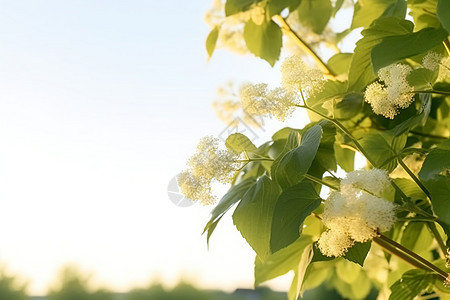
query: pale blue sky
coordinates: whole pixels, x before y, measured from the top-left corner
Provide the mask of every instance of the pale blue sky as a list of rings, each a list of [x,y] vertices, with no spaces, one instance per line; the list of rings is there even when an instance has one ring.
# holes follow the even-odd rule
[[[43,294],[57,271],[64,263],[76,263],[85,270],[94,272],[99,283],[120,291],[157,277],[171,285],[181,275],[194,278],[204,286],[230,288],[252,285],[253,255],[228,219],[218,229],[208,253],[201,233],[210,209],[198,206],[179,209],[168,200],[166,192],[168,181],[183,168],[201,136],[219,134],[225,127],[215,116],[211,106],[217,86],[229,80],[267,81],[277,77],[267,63],[247,56],[241,57],[219,50],[208,65],[203,43],[209,30],[203,22],[203,14],[210,6],[210,1],[92,1],[0,1],[0,200],[3,208],[0,223],[0,262],[30,281],[30,293]]]

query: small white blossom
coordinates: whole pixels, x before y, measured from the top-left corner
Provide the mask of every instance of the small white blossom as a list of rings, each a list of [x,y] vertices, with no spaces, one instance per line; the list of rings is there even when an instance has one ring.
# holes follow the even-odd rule
[[[341,192],[344,194],[353,193],[355,188],[357,189],[366,191],[376,196],[381,196],[383,192],[391,186],[389,177],[387,171],[375,168],[370,170],[356,170],[348,173],[346,177],[340,182]]]
[[[392,227],[396,220],[395,210],[397,205],[379,197],[389,185],[389,179],[386,172],[378,169],[374,169],[369,171],[362,170],[350,172],[345,179],[341,180],[341,192],[332,192],[324,204],[324,211],[322,215],[323,224],[330,229],[322,234],[319,247],[324,255],[331,256],[341,256],[345,254],[349,246],[353,245],[354,242],[365,242],[374,238],[380,232],[387,231]],[[328,242],[333,243],[328,246],[325,244]],[[346,241],[344,237],[345,235],[350,242]],[[340,250],[337,245],[343,245]]]
[[[362,204],[363,208],[361,212],[361,217],[369,226],[373,228],[377,228],[380,232],[384,232],[390,229],[396,221],[396,217],[395,213],[396,205],[391,202],[375,196],[363,192],[359,199]]]
[[[431,51],[427,53],[427,54],[423,59],[422,63],[423,67],[433,71],[434,71],[438,69],[439,71],[437,80],[439,81],[443,81],[447,80],[450,76],[450,57],[445,57],[442,55],[432,51]]]
[[[378,82],[373,83],[367,87],[364,95],[365,101],[371,105],[374,113],[393,119],[395,115],[397,115],[400,109],[406,108],[414,101],[414,89],[408,82],[406,78],[408,74],[412,71],[412,68],[407,65],[401,64],[393,64],[379,70],[378,73],[379,79],[384,82],[384,86]]]
[[[296,95],[282,88],[277,88],[270,90],[265,83],[255,84],[247,83],[241,86],[240,94],[243,108],[245,112],[252,116],[270,115],[282,121],[284,121],[287,117],[291,116],[295,108],[295,104],[299,101]]]
[[[330,257],[334,256],[335,257],[339,257],[344,255],[347,251],[354,243],[346,234],[333,230],[329,230],[322,233],[318,241],[318,246],[322,254]]]
[[[439,66],[439,64],[443,56],[435,52],[431,51],[430,50],[423,58],[422,63],[423,67],[432,71],[436,70]]]
[[[403,64],[394,64],[383,68],[379,70],[378,74],[380,79],[385,83],[388,94],[388,98],[393,100],[395,105],[401,108],[407,108],[411,104],[414,90],[413,86],[410,86],[406,78],[407,76],[412,70],[410,66]]]
[[[443,283],[444,286],[448,288],[449,286],[450,288],[450,275],[449,273]]]
[[[244,122],[244,124],[257,128],[260,128],[264,123],[261,117],[252,116],[248,113],[244,111],[240,97],[239,93],[240,93],[239,89],[231,82],[229,82],[222,86],[217,89],[217,93],[218,97],[214,100],[213,105],[214,110],[216,114],[221,121],[225,122],[227,126],[232,127],[238,126],[240,122]]]
[[[194,201],[195,200],[200,201],[204,205],[208,205],[216,203],[216,196],[212,195],[210,183],[205,178],[194,176],[190,171],[186,170],[178,174],[177,181],[178,185],[182,193],[185,197]]]
[[[181,191],[188,199],[200,201],[202,204],[207,205],[214,203],[216,199],[211,193],[211,184],[214,180],[223,183],[230,183],[241,164],[239,161],[240,156],[227,150],[218,149],[219,139],[209,136],[201,139],[197,147],[197,152],[188,160],[188,170],[182,172],[177,179]]]
[[[385,87],[378,82],[374,82],[367,87],[364,96],[366,102],[370,104],[375,114],[382,115],[387,118],[393,119],[398,113],[398,110],[393,104],[388,97],[388,93]]]
[[[323,74],[320,70],[311,68],[306,65],[300,56],[296,55],[286,58],[281,66],[281,70],[282,80],[283,87],[292,92],[297,92],[302,91],[303,93],[310,94],[321,90],[325,82]]]
[[[211,136],[206,136],[200,140],[197,146],[197,152],[189,159],[188,164],[194,175],[198,177],[213,179],[213,178],[222,183],[227,183],[232,180],[234,173],[238,168],[240,163],[236,162],[239,158],[239,156],[227,150],[218,149],[219,139]]]

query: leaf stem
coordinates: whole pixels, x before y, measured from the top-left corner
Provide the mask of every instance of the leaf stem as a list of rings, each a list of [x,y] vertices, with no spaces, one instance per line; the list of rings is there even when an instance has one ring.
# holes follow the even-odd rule
[[[416,153],[424,155],[428,153],[429,151],[429,150],[421,148],[417,148],[409,147],[403,149],[400,154],[405,156],[408,155]]]
[[[448,39],[445,39],[443,42],[443,43],[448,55],[450,55],[450,43]]]
[[[438,298],[440,296],[436,293],[431,293],[433,294],[428,294],[423,296],[419,296],[421,297],[417,299],[419,300],[425,300]]]
[[[434,90],[430,89],[432,90],[422,90],[414,91],[414,93],[426,93],[433,94],[446,95],[446,96],[450,95],[450,92],[444,91]]]
[[[417,268],[422,269],[429,271],[434,271],[431,269],[427,266],[415,260],[411,260],[411,258],[407,255],[395,247],[379,238],[375,237],[372,240],[387,252],[399,258]]]
[[[251,162],[268,161],[274,161],[274,159],[270,158],[247,158],[249,159],[239,160],[235,161],[238,162]]]
[[[435,135],[425,133],[411,130],[410,133],[416,135],[426,137],[437,139],[447,139],[450,137],[447,137]]]
[[[274,15],[272,20],[279,22],[279,26],[284,30],[287,35],[294,39],[300,48],[313,58],[319,67],[326,76],[335,79],[336,75],[334,73],[327,65],[309,45],[295,32],[292,29],[285,19],[279,15]]]
[[[327,170],[327,171],[333,178],[338,179],[339,179],[336,175],[331,172],[332,171]]]
[[[409,168],[403,161],[401,157],[398,157],[397,161],[405,171],[411,178],[419,187],[425,194],[430,200],[431,198],[431,196],[429,191],[428,190],[419,179]]]
[[[433,223],[437,220],[434,218],[427,218],[423,217],[421,218],[413,217],[415,218],[406,217],[404,218],[397,218],[398,221],[407,222],[428,222]]]
[[[324,181],[323,180],[313,176],[309,174],[304,174],[305,178],[309,180],[326,186],[334,190],[338,190],[340,189]]]
[[[406,248],[400,244],[396,242],[381,234],[373,239],[376,243],[383,247],[379,242],[384,245],[389,245],[390,250],[392,245],[395,249],[403,253],[401,258],[406,258],[408,262],[416,266],[420,264],[424,266],[428,269],[433,271],[438,274],[446,280],[449,274],[435,265],[414,252]]]
[[[447,252],[447,248],[434,222],[432,223],[427,223],[427,225],[430,230],[435,237],[437,242],[439,246],[439,248],[442,252],[443,258],[445,258]]]

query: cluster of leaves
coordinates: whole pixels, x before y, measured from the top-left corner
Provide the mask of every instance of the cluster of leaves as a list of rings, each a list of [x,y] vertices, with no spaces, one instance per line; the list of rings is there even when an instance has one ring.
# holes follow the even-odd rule
[[[8,274],[3,267],[0,271],[0,299],[17,300],[24,300],[28,299],[26,292],[26,283],[20,283],[20,280],[15,276]]]
[[[339,187],[339,179],[330,175],[340,169],[349,172],[354,169],[355,151],[361,152],[368,161],[368,166],[386,170],[390,173],[405,164],[403,159],[413,154],[418,155],[423,163],[417,175],[411,171],[402,178],[391,178],[396,188],[392,198],[401,208],[399,220],[387,236],[444,269],[446,250],[450,245],[450,202],[448,198],[450,194],[450,97],[444,95],[450,91],[449,77],[437,80],[437,72],[421,67],[422,58],[430,51],[445,55],[450,29],[450,2],[446,0],[360,0],[353,6],[353,18],[350,28],[337,34],[336,43],[352,30],[362,27],[362,38],[357,42],[354,53],[336,53],[325,65],[331,78],[321,92],[309,98],[306,104],[316,113],[310,113],[311,123],[302,129],[284,128],[275,133],[271,140],[257,147],[245,136],[238,133],[230,136],[226,144],[229,149],[246,153],[248,157],[269,158],[250,162],[237,175],[232,186],[213,210],[211,218],[205,228],[208,240],[224,214],[234,206],[233,221],[239,231],[256,253],[255,266],[255,286],[291,271],[295,273],[288,299],[296,299],[303,291],[316,287],[325,282],[348,299],[364,299],[372,289],[390,290],[390,299],[410,299],[433,292],[443,297],[450,292],[436,275],[426,270],[419,270],[372,246],[370,242],[355,244],[344,257],[337,259],[323,256],[314,243],[324,229],[319,219],[313,216],[321,214],[323,207],[320,193],[324,185]],[[287,16],[296,15],[299,23],[319,35],[340,9],[349,9],[344,0],[333,1],[327,0],[227,0],[225,6],[225,15],[230,16],[246,12],[257,6],[264,8],[265,18],[259,25],[250,18],[244,25],[244,39],[249,51],[272,65],[280,58],[284,32],[301,38],[286,22]],[[398,61],[414,67],[407,80],[417,90],[414,103],[391,120],[375,114],[364,100],[363,92],[377,77],[378,70]],[[206,44],[209,55],[213,53],[220,29],[218,25],[209,35]],[[413,21],[406,20],[407,7]],[[432,93],[431,90],[440,90],[442,94]]]

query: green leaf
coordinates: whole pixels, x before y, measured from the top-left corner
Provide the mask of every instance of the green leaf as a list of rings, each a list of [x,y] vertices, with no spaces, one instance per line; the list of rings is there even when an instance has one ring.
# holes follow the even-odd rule
[[[281,129],[274,134],[273,133],[272,140],[274,141],[288,139],[291,134],[298,133],[293,136],[296,138],[297,144],[288,150],[292,150],[294,148],[298,147],[299,143],[299,134],[301,131],[297,129],[295,129],[288,127],[286,127]]]
[[[397,165],[396,157],[397,153],[394,148],[392,137],[390,139],[384,135],[380,133],[376,132],[369,132],[363,136],[363,137],[360,141],[362,147],[366,150],[368,158],[372,163],[374,167],[384,169],[390,172],[394,170]]]
[[[418,97],[418,101],[422,104],[419,110],[416,115],[409,116],[406,120],[400,123],[393,128],[387,131],[395,136],[399,136],[413,129],[419,125],[424,125],[428,117],[430,111],[431,103],[431,95],[427,93],[421,93]],[[417,95],[416,98],[417,99]]]
[[[256,56],[266,60],[272,67],[279,58],[282,44],[282,33],[280,27],[274,22],[270,20],[264,22],[260,25],[255,24],[251,19],[245,24],[244,31],[244,37],[248,50]]]
[[[438,72],[432,71],[428,69],[422,68],[417,68],[419,69],[414,69],[409,75],[408,73],[407,79],[410,85],[414,86],[415,90],[423,90],[432,88],[433,84],[437,77]]]
[[[275,204],[280,192],[278,185],[266,176],[263,176],[258,180],[256,184],[248,190],[237,207],[233,215],[233,222],[242,235],[260,258],[264,261],[270,253],[270,237],[273,212]]]
[[[329,277],[330,271],[332,271],[333,267],[337,260],[327,261],[311,263],[308,265],[305,273],[304,278],[301,284],[301,292],[318,287],[322,283]],[[311,298],[314,299],[325,299],[327,298],[321,297]],[[323,290],[321,289],[315,289],[318,290]]]
[[[270,0],[267,5],[267,9],[270,17],[281,13],[284,9],[288,8],[290,12],[294,11],[299,4],[300,4],[300,0]]]
[[[335,118],[340,119],[350,119],[358,114],[362,111],[364,103],[363,95],[360,93],[350,93],[345,95],[343,99],[335,104],[334,108],[334,112]]]
[[[206,230],[207,232],[207,244],[209,248],[209,241],[211,236],[218,224],[221,219],[224,215],[225,214],[223,214],[214,219],[212,219],[210,220],[205,227],[203,232],[204,234]]]
[[[371,245],[371,241],[367,241],[369,242],[359,243],[355,243],[347,252],[344,257],[345,259],[363,266],[364,261],[370,249]]]
[[[288,246],[275,253],[268,256],[264,262],[256,263],[255,266],[255,287],[263,282],[280,276],[290,271],[298,268],[302,255],[302,254],[306,247],[312,243],[312,238],[306,235],[299,238]]]
[[[422,270],[411,270],[406,272],[402,276],[402,278],[395,282],[390,288],[392,292],[389,298],[391,300],[409,300],[413,299],[417,296],[419,296],[424,292],[430,290],[435,281],[435,275]]]
[[[438,0],[437,7],[437,16],[439,20],[442,25],[442,27],[446,29],[446,31],[450,33],[450,1],[446,0]]]
[[[442,27],[438,19],[436,14],[437,6],[437,0],[407,0],[409,10],[410,10],[409,14],[413,17],[416,31],[428,27],[437,28]]]
[[[361,271],[362,271],[361,266],[352,262],[345,260],[340,260],[336,265],[336,274],[339,278],[340,280],[346,282],[344,283],[350,284],[354,283],[360,275]]]
[[[397,178],[393,179],[396,185],[409,197],[413,200],[420,200],[418,199],[426,200],[427,196],[424,193],[418,186],[415,182],[409,179],[405,178]]]
[[[337,276],[332,276],[330,279],[330,283],[338,292],[344,299],[372,299],[372,297],[367,297],[371,289],[372,283],[371,285],[371,280],[367,277],[366,272],[360,272],[358,277],[350,284],[342,280]]]
[[[401,240],[401,244],[408,249],[417,253],[428,250],[430,245],[433,243],[433,235],[432,237],[428,228],[424,223],[420,222],[410,222],[408,224],[403,232]]]
[[[272,176],[276,182],[278,182],[283,189],[298,183],[308,171],[316,155],[321,139],[322,133],[322,129],[320,125],[315,125],[306,132],[302,137],[300,146],[286,153],[281,159],[278,164],[274,164],[272,168]]]
[[[450,177],[446,176],[438,175],[439,176],[435,179],[425,182],[425,185],[429,191],[431,195],[431,201],[433,205],[433,210],[440,220],[446,223],[446,224],[450,224],[450,203],[449,199],[450,191]]]
[[[257,152],[257,147],[252,143],[248,137],[243,134],[239,133],[234,133],[229,136],[226,140],[225,144],[227,148],[231,151],[237,153],[235,154],[239,154],[243,152]]]
[[[288,293],[288,300],[298,300],[298,298],[300,295],[301,282],[300,282],[299,278],[299,274],[298,272],[294,270],[294,276],[291,283]]]
[[[335,148],[334,146],[336,160],[338,164],[344,171],[349,172],[353,171],[354,169],[355,152],[351,150],[344,148],[342,148],[339,144],[335,144]]]
[[[448,198],[450,194],[450,177],[449,173],[450,167],[450,140],[446,140],[430,151],[425,160],[419,173],[419,177],[424,183],[431,195],[431,201],[433,205],[433,210],[440,220],[450,225],[450,202]]]
[[[387,17],[391,16],[395,16],[400,18],[404,18],[406,11],[406,4],[405,0],[365,0],[363,1],[359,0],[355,5],[355,9],[352,21],[351,28],[367,27],[376,19],[382,16]]]
[[[213,28],[209,34],[206,40],[206,48],[208,55],[208,60],[212,56],[216,46],[220,28],[221,27],[217,26]]]
[[[285,128],[275,133],[272,137],[274,141],[272,148],[279,144],[283,143],[283,148],[281,152],[277,153],[276,159],[274,161],[271,168],[271,172],[272,179],[276,181],[276,173],[279,165],[285,155],[290,151],[296,148],[300,145],[300,131],[289,128]]]
[[[337,13],[341,8],[344,3],[344,0],[337,0],[335,3],[334,7],[333,8],[332,16],[335,17]]]
[[[416,126],[420,124],[422,119],[423,119],[423,115],[422,114],[418,114],[409,118],[405,121],[394,127],[391,131],[394,136],[398,136],[412,129]]]
[[[346,94],[347,82],[333,81],[331,80],[326,82],[322,91],[315,93],[308,98],[307,102],[309,106],[320,110],[320,108],[326,101],[333,100],[339,100]]]
[[[421,169],[419,173],[419,177],[423,180],[427,181],[432,180],[439,178],[440,174],[450,169],[450,140],[446,140],[437,146],[437,147],[430,151],[425,160]]]
[[[442,41],[445,40],[448,34],[445,30],[441,29],[426,28],[417,32],[404,34],[405,35],[390,36],[383,38],[381,42],[374,47],[371,53],[371,57],[374,71],[375,73],[382,68],[403,59],[411,57],[428,51],[441,44]]]
[[[328,67],[337,75],[345,74],[348,72],[352,58],[353,54],[351,53],[337,53],[328,60]]]
[[[315,159],[321,167],[327,170],[337,171],[337,164],[334,151],[335,138],[336,134],[336,127],[329,121],[324,120],[318,123],[322,128],[322,135],[320,143]]]
[[[374,21],[370,27],[362,31],[363,38],[357,42],[349,72],[349,77],[348,90],[357,92],[361,91],[371,82],[376,79],[373,69],[371,59],[371,55],[372,49],[382,41],[386,37],[406,34],[411,33],[414,25],[409,21],[403,20],[393,17],[389,17],[385,18],[381,18]]]
[[[321,203],[321,199],[314,187],[313,183],[307,181],[303,181],[295,185],[284,190],[279,197],[275,206],[272,222],[271,235],[270,243],[272,252],[274,253],[295,241],[300,235],[300,228],[306,217],[312,213]]]
[[[204,229],[203,233],[207,232],[207,241],[209,244],[209,239],[216,227],[218,223],[225,213],[236,203],[241,199],[250,188],[255,184],[256,180],[252,178],[249,178],[231,187],[227,193],[222,197],[218,204],[214,208],[211,213],[211,217]]]
[[[230,16],[234,14],[248,10],[253,4],[261,1],[263,0],[227,0],[225,4],[225,14],[226,16]]]
[[[317,242],[315,242],[313,246],[313,256],[311,262],[311,263],[315,262],[326,261],[330,261],[336,259],[335,257],[330,257],[323,255],[318,247]]]
[[[328,23],[333,11],[333,8],[330,0],[302,0],[297,10],[300,23],[305,26],[309,28],[314,32],[318,34],[322,33]]]

